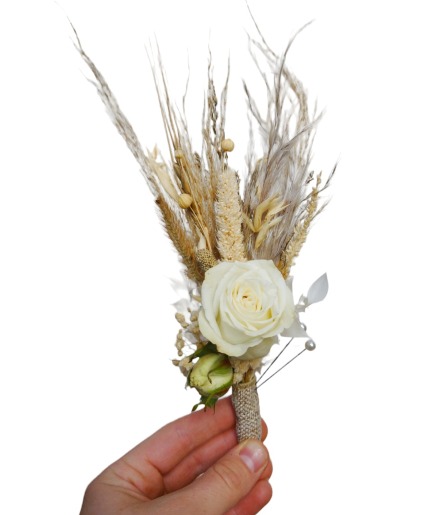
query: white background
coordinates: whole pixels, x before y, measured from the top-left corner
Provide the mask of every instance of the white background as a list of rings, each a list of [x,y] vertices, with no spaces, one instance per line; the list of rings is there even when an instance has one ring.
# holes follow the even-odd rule
[[[143,142],[149,149],[164,139],[145,47],[157,36],[175,99],[182,96],[190,59],[189,117],[195,142],[199,131],[209,43],[220,87],[229,50],[232,70],[228,133],[237,145],[230,163],[243,173],[247,128],[240,76],[247,76],[260,96],[262,92],[247,56],[245,30],[255,33],[243,1],[134,1],[61,0],[60,5],[43,1],[4,1],[0,8],[1,67],[0,162],[0,361],[1,421],[0,513],[52,515],[78,513],[85,485],[103,468],[163,424],[189,411],[198,396],[184,389],[184,379],[170,363],[177,326],[171,304],[179,298],[170,281],[179,277],[177,258],[161,230],[147,187],[133,158],[108,119],[73,45],[64,10],[78,29],[84,47],[103,72]],[[274,463],[274,496],[264,514],[422,514],[425,510],[423,491],[425,464],[423,294],[423,214],[424,162],[423,141],[424,97],[423,52],[425,42],[419,1],[251,1],[251,7],[267,39],[276,50],[282,50],[290,36],[309,19],[317,20],[297,40],[288,62],[326,113],[316,141],[314,168],[326,172],[339,160],[330,205],[317,221],[294,271],[297,295],[326,270],[331,288],[327,301],[311,308],[305,320],[318,345],[317,351],[302,356],[260,390],[263,415],[270,428],[268,444]]]

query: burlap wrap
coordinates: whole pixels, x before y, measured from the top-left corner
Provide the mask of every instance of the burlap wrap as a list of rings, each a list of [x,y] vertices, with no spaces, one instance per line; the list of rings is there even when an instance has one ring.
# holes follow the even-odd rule
[[[259,404],[259,399],[256,387],[256,381],[254,377],[250,382],[237,384],[232,386],[232,400],[236,416],[236,429],[238,441],[239,442],[249,439],[255,439],[260,440],[262,433],[261,418]]]

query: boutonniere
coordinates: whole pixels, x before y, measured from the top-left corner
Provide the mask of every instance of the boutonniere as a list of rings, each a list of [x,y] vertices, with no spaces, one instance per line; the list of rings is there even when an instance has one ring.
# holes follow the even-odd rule
[[[156,203],[165,231],[177,250],[185,273],[188,295],[185,309],[175,314],[180,326],[176,342],[178,357],[174,362],[186,377],[186,385],[197,389],[200,395],[198,406],[213,407],[216,401],[230,389],[236,414],[238,439],[261,438],[261,421],[257,389],[257,377],[272,347],[283,338],[306,338],[305,350],[313,350],[316,344],[308,335],[300,317],[307,307],[325,298],[328,288],[326,275],[322,275],[296,303],[293,296],[291,272],[313,222],[325,205],[321,195],[329,185],[333,171],[324,182],[321,173],[311,171],[311,149],[319,115],[311,111],[306,92],[301,82],[287,67],[287,49],[279,56],[260,37],[260,41],[249,38],[249,49],[265,85],[267,109],[262,113],[248,86],[244,85],[251,125],[239,129],[249,131],[250,140],[243,189],[237,169],[242,163],[233,163],[231,157],[235,144],[226,133],[226,115],[229,74],[219,100],[210,66],[208,70],[206,88],[207,92],[202,121],[202,148],[194,149],[185,118],[172,104],[159,53],[153,61],[152,68],[168,144],[168,156],[155,148],[150,151],[142,146],[101,73],[83,49],[77,35],[77,48],[93,74],[98,92],[119,132],[138,162]],[[255,154],[254,124],[258,130],[262,151],[260,155]]]

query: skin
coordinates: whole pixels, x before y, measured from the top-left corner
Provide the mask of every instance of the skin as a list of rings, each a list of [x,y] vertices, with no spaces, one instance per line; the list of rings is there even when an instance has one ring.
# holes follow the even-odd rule
[[[180,514],[191,515],[255,515],[271,500],[272,492],[269,482],[272,472],[272,466],[267,450],[262,442],[249,440],[238,445],[235,433],[235,415],[229,398],[218,401],[215,410],[199,411],[179,419],[165,426],[137,446],[102,472],[87,488],[80,515],[176,515]],[[267,434],[267,428],[263,422],[263,441]]]

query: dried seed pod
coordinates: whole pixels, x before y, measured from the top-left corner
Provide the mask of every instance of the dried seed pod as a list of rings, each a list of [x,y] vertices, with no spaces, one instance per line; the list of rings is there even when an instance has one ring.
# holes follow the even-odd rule
[[[199,249],[196,253],[196,258],[198,262],[201,267],[205,272],[217,264],[217,261],[214,256],[209,250],[205,249]]]
[[[233,151],[235,146],[234,142],[230,139],[223,139],[221,143],[221,150],[224,152],[231,152]]]

